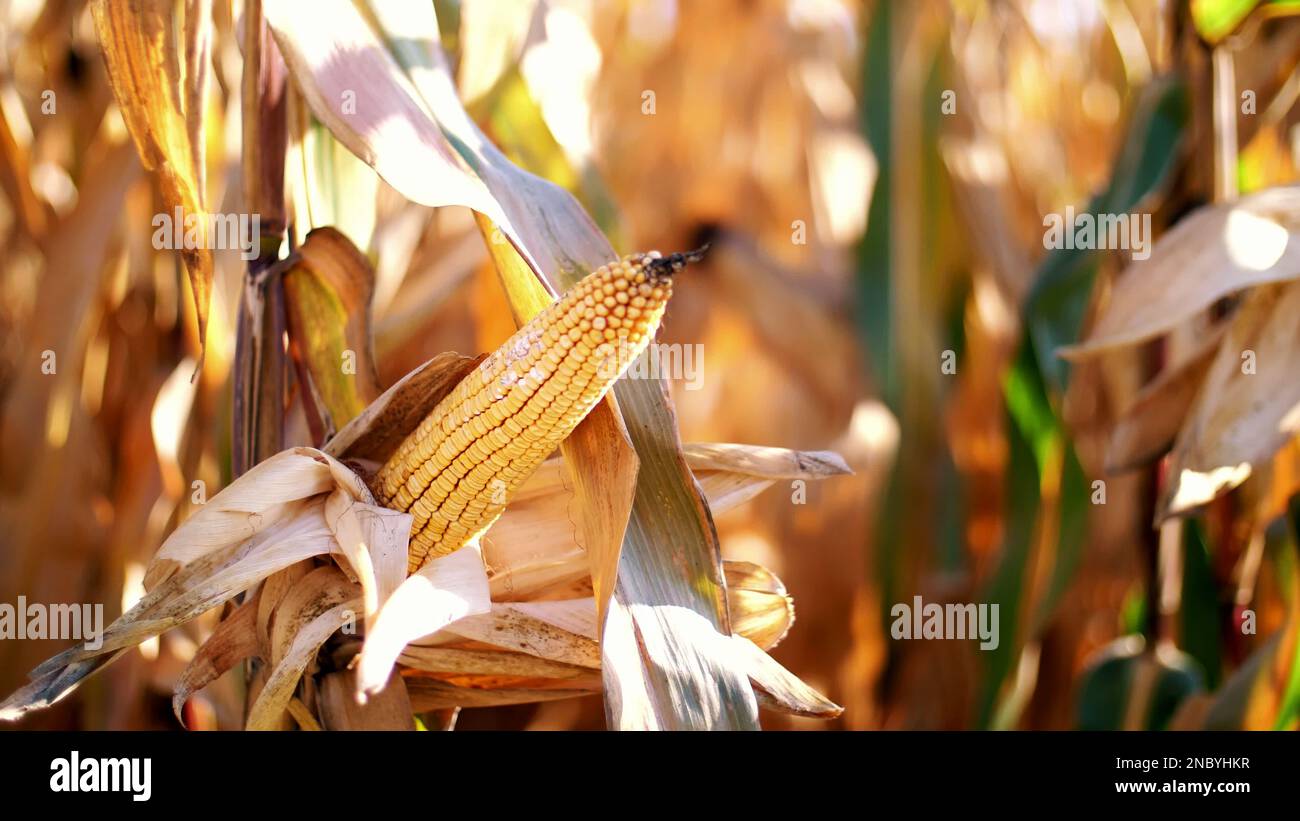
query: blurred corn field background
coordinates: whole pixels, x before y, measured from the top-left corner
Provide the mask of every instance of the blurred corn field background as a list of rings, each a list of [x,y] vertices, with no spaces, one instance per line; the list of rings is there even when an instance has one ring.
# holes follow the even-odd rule
[[[854,473],[812,484],[778,471],[714,514],[733,624],[840,711],[761,711],[765,729],[1294,728],[1300,719],[1299,384],[1300,234],[1300,5],[1286,0],[444,0],[432,2],[449,79],[412,55],[391,3],[195,0],[173,3],[0,0],[0,602],[104,602],[108,623],[143,597],[150,558],[182,521],[249,467],[290,446],[319,445],[403,376],[448,350],[472,356],[499,348],[523,318],[501,249],[543,233],[568,251],[576,211],[533,208],[513,232],[428,168],[461,160],[412,152],[405,111],[369,108],[389,52],[450,135],[446,102],[457,99],[491,145],[453,148],[487,157],[475,171],[499,203],[528,198],[505,161],[568,190],[618,253],[711,246],[705,262],[680,275],[657,341],[683,355],[668,384],[683,443],[749,443],[840,454]],[[22,728],[173,728],[172,691],[234,602],[140,644],[52,709],[24,717]],[[589,729],[608,725],[598,681],[542,698],[439,699],[406,679],[423,727]],[[192,254],[157,247],[158,216],[179,207],[206,214],[260,214],[260,246]],[[996,643],[897,639],[896,605],[997,604]],[[1046,217],[1067,212],[1148,216],[1156,242],[1146,248],[1045,247]],[[258,673],[240,664],[181,701],[188,728],[242,727]],[[67,642],[0,640],[0,690],[7,694]],[[441,677],[436,687],[524,693],[522,677]],[[322,382],[314,362],[356,353],[355,380]],[[371,132],[348,131],[346,89],[335,121],[337,82],[351,83]],[[123,102],[125,92],[181,113],[166,129]],[[566,287],[585,250],[572,256],[533,260]],[[715,508],[707,477],[715,452],[685,449]],[[332,671],[323,658],[307,669],[328,701]],[[605,584],[595,570],[579,594]]]

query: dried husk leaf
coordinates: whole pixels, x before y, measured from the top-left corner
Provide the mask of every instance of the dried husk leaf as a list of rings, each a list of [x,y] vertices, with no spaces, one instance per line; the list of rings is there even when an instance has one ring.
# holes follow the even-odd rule
[[[324,730],[371,730],[414,731],[415,727],[412,717],[413,708],[404,683],[400,675],[395,671],[380,693],[369,698],[365,704],[358,704],[354,696],[356,689],[355,670],[341,670],[322,677],[319,698],[319,708]]]
[[[519,490],[502,516],[486,534],[483,544],[494,601],[510,601],[530,598],[539,591],[582,579],[589,572],[582,539],[585,508],[576,501],[568,467],[563,459],[549,459]],[[724,443],[685,444],[682,449],[714,515],[719,515],[756,496],[780,479],[814,480],[851,472],[837,454]]]
[[[592,598],[546,602],[492,603],[488,612],[464,618],[420,644],[436,646],[438,642],[458,641],[469,639],[561,663],[595,670],[601,667],[600,647],[596,639],[595,607]]]
[[[583,652],[598,651],[593,640],[587,649],[580,631],[594,627],[588,619],[595,613],[591,599],[560,602],[536,602],[493,606],[492,614],[469,618],[450,627],[445,633],[468,637],[581,667],[591,667],[599,662],[599,657],[583,662]],[[823,697],[774,660],[758,645],[743,635],[703,639],[717,643],[711,649],[745,671],[755,689],[755,696],[764,706],[786,713],[823,718],[833,718],[842,712],[841,708]],[[684,612],[671,617],[690,624],[696,617]],[[696,622],[693,628],[708,636],[717,636],[712,630]],[[655,714],[647,714],[638,719],[659,727]],[[750,568],[743,568],[740,573],[762,577]]]
[[[591,695],[599,691],[599,681],[582,688],[571,687],[566,689],[505,687],[482,689],[474,687],[463,687],[436,679],[421,677],[406,677],[405,682],[410,696],[412,708],[415,712],[458,707],[487,707],[560,700]]]
[[[795,621],[794,603],[780,580],[766,568],[754,563],[728,560],[723,563],[728,587],[729,605],[735,634],[747,638],[765,651],[777,645],[785,636]]]
[[[222,621],[198,650],[174,685],[172,704],[177,720],[184,723],[182,713],[185,703],[191,695],[214,681],[245,659],[260,656],[261,649],[256,628],[256,622],[261,596],[256,596],[238,607],[232,614]]]
[[[286,709],[287,714],[297,725],[299,730],[319,733],[322,729],[314,714],[301,700],[296,698],[291,698]]]
[[[330,533],[323,523],[319,503],[305,507],[299,517],[269,532],[208,554],[188,564],[148,594],[135,606],[105,630],[102,647],[95,650],[77,646],[37,667],[38,674],[76,659],[89,658],[135,645],[227,601],[277,570],[309,557],[326,553],[330,550]]]
[[[407,546],[412,520],[412,515],[360,501],[345,493],[334,492],[327,497],[323,511],[326,522],[334,536],[337,547],[347,561],[344,566],[361,586],[364,593],[364,611],[367,624],[371,623],[382,605],[405,579],[407,566]]]
[[[530,654],[493,649],[470,649],[458,647],[407,645],[399,659],[403,667],[426,672],[562,679],[568,679],[590,675],[590,668],[551,660]]]
[[[271,652],[270,627],[271,619],[284,597],[302,578],[314,569],[313,562],[307,559],[268,577],[259,588],[258,595],[256,623],[255,627],[260,656],[269,659]]]
[[[309,622],[293,636],[292,644],[287,648],[284,656],[271,672],[250,711],[246,724],[247,730],[269,730],[278,728],[294,692],[303,673],[322,645],[335,631],[354,620],[356,611],[361,605],[361,600],[357,598],[332,607]]]
[[[335,478],[325,463],[311,457],[309,449],[293,449],[259,464],[212,498],[166,539],[151,561],[146,571],[145,586],[151,590],[181,569],[219,549],[275,531],[277,526],[301,515],[311,499],[334,486]],[[369,491],[358,481],[349,480],[345,474],[344,479],[358,495]]]
[[[378,692],[385,684],[399,655],[407,644],[475,614],[487,612],[490,606],[488,583],[479,546],[473,542],[459,550],[431,561],[405,579],[380,610],[367,637],[357,662],[357,698],[363,702],[368,693]]]
[[[529,668],[522,660],[510,661],[496,656],[524,655],[570,668],[599,669],[600,654],[596,639],[596,611],[593,597],[517,602],[493,602],[489,613],[467,617],[434,634],[420,639],[405,648],[400,659],[413,668],[438,672],[455,672],[485,675],[535,675],[543,677],[563,677],[545,672],[546,667]],[[765,649],[775,645],[785,634],[794,620],[793,603],[780,580],[767,569],[750,562],[725,562],[731,612],[736,619],[737,633]],[[482,644],[484,651],[463,649],[465,639]],[[510,654],[490,648],[510,648]]]
[[[271,624],[269,661],[273,667],[280,664],[285,658],[294,642],[305,626],[330,609],[358,598],[360,592],[357,586],[348,580],[338,568],[330,565],[323,565],[310,571],[284,596],[272,616]]]
[[[336,460],[312,448],[296,448],[274,456],[236,480],[178,528],[162,546],[147,575],[155,586],[134,606],[105,629],[96,648],[85,642],[47,660],[32,672],[33,683],[13,694],[0,707],[0,718],[10,719],[55,702],[113,655],[216,607],[280,570],[318,555],[346,556],[338,533],[364,533],[380,557],[375,567],[393,564],[382,557],[397,546],[382,543],[386,536],[398,541],[404,554],[408,529],[382,527],[396,517],[376,506],[362,480]],[[259,720],[264,726],[277,721],[289,696],[284,695],[284,673],[279,679]],[[342,505],[333,530],[325,512],[331,495],[348,497],[352,505]],[[325,629],[319,618],[313,623],[313,636]],[[350,518],[361,518],[362,522],[338,528]],[[375,573],[357,573],[363,584]],[[274,621],[272,617],[271,646],[274,655]]]

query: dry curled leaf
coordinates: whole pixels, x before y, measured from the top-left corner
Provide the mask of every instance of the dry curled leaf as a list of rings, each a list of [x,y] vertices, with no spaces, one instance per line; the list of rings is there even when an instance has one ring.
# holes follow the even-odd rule
[[[1185,217],[1156,242],[1148,259],[1133,262],[1117,281],[1108,302],[1085,341],[1060,351],[1064,357],[1076,359],[1147,340],[1166,332],[1225,297],[1251,287],[1300,278],[1300,186],[1278,186],[1249,195],[1235,202],[1206,206]]]
[[[209,219],[206,203],[204,115],[206,111],[212,33],[211,0],[114,2],[95,0],[92,11],[112,86],[126,123],[146,169],[157,173],[168,223],[179,208],[185,224],[171,226],[187,239],[177,250],[183,257],[193,291],[200,338],[205,340],[213,271],[212,242],[207,230]],[[192,244],[187,236],[193,225],[198,241]]]
[[[1294,378],[1294,353],[1300,344],[1300,282],[1259,289],[1250,295],[1238,310],[1176,442],[1170,460],[1167,485],[1159,509],[1158,518],[1186,513],[1245,481],[1255,469],[1300,432],[1300,382]]]

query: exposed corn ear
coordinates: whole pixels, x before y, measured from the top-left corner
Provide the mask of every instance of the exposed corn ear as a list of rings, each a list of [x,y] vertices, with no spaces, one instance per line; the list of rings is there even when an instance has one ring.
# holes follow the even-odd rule
[[[672,275],[702,256],[703,249],[685,254],[635,254],[597,269],[535,317],[455,387],[399,446],[375,477],[374,490],[381,505],[414,514],[408,568],[413,573],[428,560],[455,551],[483,533],[499,516],[517,488],[528,478],[585,417],[653,338],[672,290]]]

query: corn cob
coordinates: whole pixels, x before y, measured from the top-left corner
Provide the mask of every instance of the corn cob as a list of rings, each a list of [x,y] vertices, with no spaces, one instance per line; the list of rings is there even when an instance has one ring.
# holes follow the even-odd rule
[[[566,438],[652,340],[672,291],[672,275],[702,257],[702,249],[663,257],[656,252],[630,255],[594,271],[535,317],[453,389],[403,442],[375,476],[374,487],[381,505],[414,514],[407,569],[413,573],[430,559],[451,553],[481,535],[498,519],[514,492]]]

